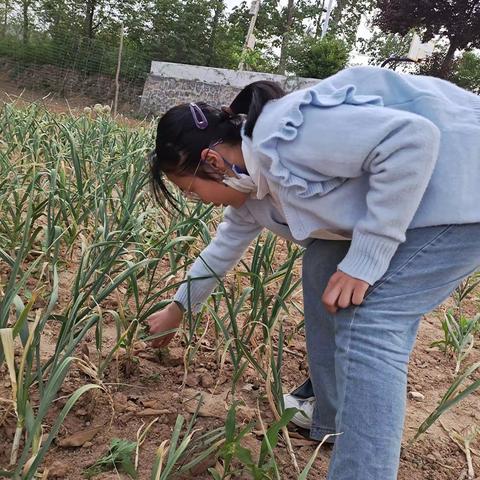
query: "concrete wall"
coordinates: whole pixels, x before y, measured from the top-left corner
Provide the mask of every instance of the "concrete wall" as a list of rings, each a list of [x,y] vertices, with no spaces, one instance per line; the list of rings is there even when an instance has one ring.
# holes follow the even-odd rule
[[[215,106],[228,105],[242,88],[252,82],[259,80],[272,80],[278,82],[286,91],[290,91],[305,87],[319,82],[319,79],[313,79],[294,77],[288,77],[264,73],[223,69],[154,61],[151,66],[151,70],[145,84],[141,101],[141,113],[146,114],[160,115],[170,108],[181,103],[196,101],[203,101]]]

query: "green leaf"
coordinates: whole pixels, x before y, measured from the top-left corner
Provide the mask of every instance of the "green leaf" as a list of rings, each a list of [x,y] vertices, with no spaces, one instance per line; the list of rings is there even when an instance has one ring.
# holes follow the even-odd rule
[[[280,430],[287,425],[298,411],[298,409],[294,408],[287,408],[284,412],[281,418],[269,427],[261,444],[261,448],[258,465],[260,466],[264,463],[267,456],[271,447],[272,451],[276,446],[278,442]]]

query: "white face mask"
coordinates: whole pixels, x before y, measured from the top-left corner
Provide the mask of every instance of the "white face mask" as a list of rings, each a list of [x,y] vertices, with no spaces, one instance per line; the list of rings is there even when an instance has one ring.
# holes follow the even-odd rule
[[[232,169],[236,176],[229,176],[225,175],[223,178],[223,183],[228,186],[234,189],[243,193],[249,193],[251,198],[256,198],[257,187],[250,176],[246,174],[235,171],[235,169]]]
[[[257,186],[249,175],[239,170],[238,166],[231,163],[224,157],[222,156],[223,161],[230,169],[234,174],[233,176],[224,175],[222,182],[226,185],[240,192],[250,194],[250,198],[256,198]],[[214,145],[211,147],[213,149]]]

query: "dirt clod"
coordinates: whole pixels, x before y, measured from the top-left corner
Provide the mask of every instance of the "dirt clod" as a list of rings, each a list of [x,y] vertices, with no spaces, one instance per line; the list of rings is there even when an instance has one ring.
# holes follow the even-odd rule
[[[51,479],[57,478],[62,479],[68,478],[68,476],[70,469],[69,465],[66,461],[62,461],[58,460],[53,462],[48,471],[48,478]]]
[[[90,442],[95,436],[103,428],[102,426],[98,426],[93,428],[88,429],[77,432],[63,439],[58,442],[59,446],[66,448],[72,448],[79,447],[83,446],[86,442]]]
[[[200,383],[202,387],[207,388],[211,388],[214,384],[214,380],[211,374],[207,373],[204,373],[200,378]]]

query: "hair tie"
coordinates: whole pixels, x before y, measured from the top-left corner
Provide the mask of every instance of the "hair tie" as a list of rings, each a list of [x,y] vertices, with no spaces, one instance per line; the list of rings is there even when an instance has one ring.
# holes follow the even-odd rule
[[[208,126],[208,122],[203,112],[197,104],[193,102],[192,101],[189,105],[190,110],[195,123],[196,127],[202,130],[206,129]]]

